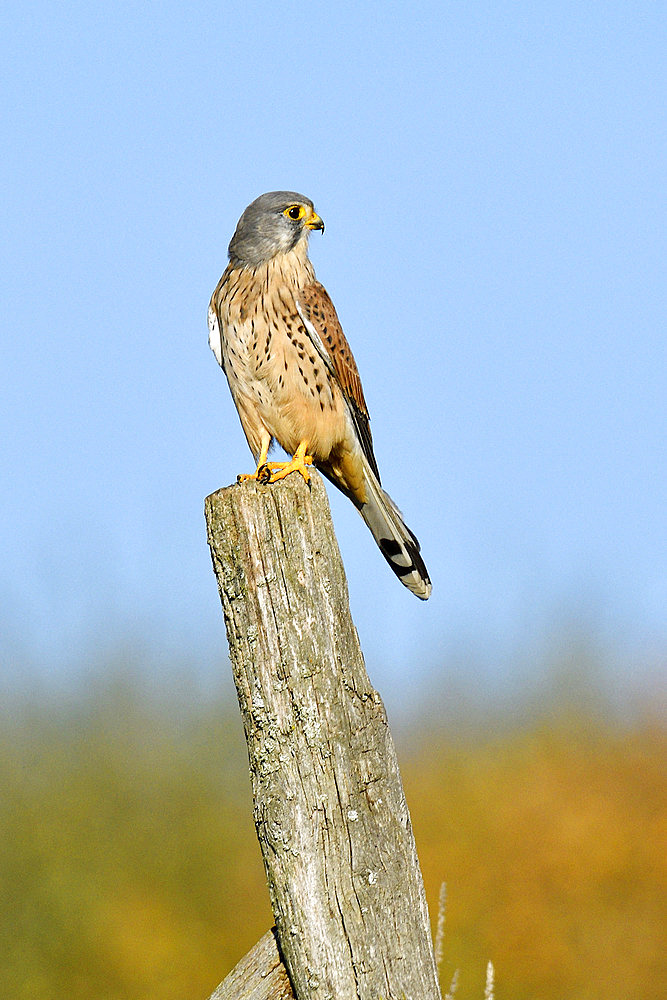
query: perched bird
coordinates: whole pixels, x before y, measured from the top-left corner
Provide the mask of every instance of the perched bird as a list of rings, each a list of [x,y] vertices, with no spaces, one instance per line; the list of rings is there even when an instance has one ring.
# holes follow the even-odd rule
[[[355,504],[393,571],[410,591],[425,601],[431,593],[431,583],[420,553],[419,543],[388,494],[382,488],[373,448],[368,414],[358,370],[329,295],[317,279],[307,251],[310,231],[325,229],[310,200],[295,192],[279,191],[260,195],[242,214],[229,247],[229,263],[212,296],[208,312],[209,344],[225,373],[249,445],[258,466],[253,474],[238,478],[274,482],[295,471],[309,481],[308,466],[314,465]],[[289,462],[266,462],[274,438],[292,458]]]

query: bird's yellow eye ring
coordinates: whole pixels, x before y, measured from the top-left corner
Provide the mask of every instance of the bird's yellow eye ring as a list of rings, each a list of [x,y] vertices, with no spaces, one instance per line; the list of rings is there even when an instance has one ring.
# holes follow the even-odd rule
[[[298,221],[303,218],[306,213],[305,207],[296,204],[290,206],[282,213],[291,220],[294,221]]]

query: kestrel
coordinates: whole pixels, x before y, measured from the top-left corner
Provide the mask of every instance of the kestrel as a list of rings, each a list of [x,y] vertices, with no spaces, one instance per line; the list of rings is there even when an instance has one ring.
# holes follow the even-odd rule
[[[407,588],[424,601],[431,594],[431,584],[416,537],[405,524],[397,507],[381,486],[371,436],[369,416],[357,367],[329,295],[317,279],[307,253],[310,231],[325,229],[310,200],[299,193],[279,191],[262,194],[244,210],[229,246],[229,262],[211,298],[208,314],[209,344],[226,375],[247,441],[257,464],[254,474],[238,478],[274,482],[295,471],[309,481],[308,466],[314,465],[355,504],[392,569]],[[266,462],[274,439],[294,458],[287,462]]]

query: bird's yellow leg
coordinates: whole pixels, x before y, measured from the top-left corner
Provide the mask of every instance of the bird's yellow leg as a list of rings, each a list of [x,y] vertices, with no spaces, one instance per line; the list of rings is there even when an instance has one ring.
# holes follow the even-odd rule
[[[271,471],[271,477],[269,482],[273,483],[284,478],[293,472],[299,472],[307,483],[311,480],[307,467],[313,465],[313,457],[306,454],[307,448],[307,441],[303,440],[299,445],[291,461],[280,463],[265,463],[265,467]]]
[[[263,433],[261,441],[261,449],[256,469],[254,473],[250,474],[241,474],[236,477],[239,483],[251,480],[257,480],[262,478],[260,474],[262,469],[266,467],[266,461],[271,442],[271,436],[267,433]]]

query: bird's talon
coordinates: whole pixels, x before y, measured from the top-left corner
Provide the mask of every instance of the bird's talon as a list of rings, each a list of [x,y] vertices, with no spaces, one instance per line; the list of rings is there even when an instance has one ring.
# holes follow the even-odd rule
[[[261,483],[269,481],[263,477],[265,474],[266,466],[264,465],[258,468],[254,473],[248,474],[237,474],[237,484],[241,484],[252,481],[258,481]]]
[[[270,483],[272,474],[270,469],[266,463],[257,470],[256,477],[259,483],[264,485]]]
[[[303,478],[306,483],[310,483],[310,475],[306,466],[313,466],[313,458],[305,453],[305,447],[299,448],[295,454],[292,460],[288,462],[272,463],[268,463],[267,467],[270,471],[271,476],[270,483],[274,483],[285,478],[293,472],[298,472]]]

